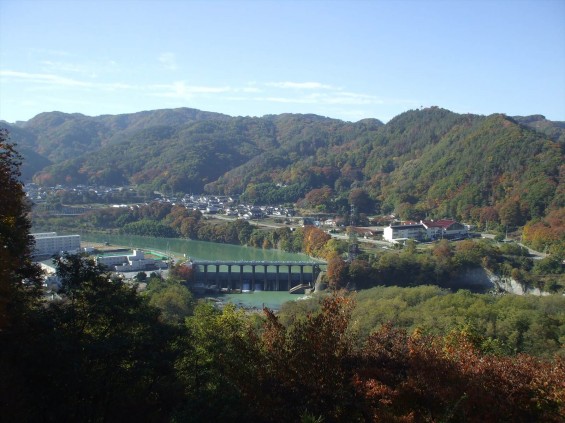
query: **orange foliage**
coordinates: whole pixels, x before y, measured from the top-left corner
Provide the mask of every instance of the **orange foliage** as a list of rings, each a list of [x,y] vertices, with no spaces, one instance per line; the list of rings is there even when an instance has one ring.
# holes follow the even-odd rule
[[[40,172],[34,176],[34,182],[40,185],[48,185],[53,178],[52,174],[49,173],[44,171]]]
[[[558,422],[565,411],[565,362],[558,357],[553,364],[524,354],[514,357],[501,357],[482,354],[464,334],[443,338],[422,336],[417,333],[411,336],[390,326],[385,326],[371,337],[363,354],[366,365],[354,378],[357,388],[371,404],[375,421],[436,421],[470,421],[493,422],[505,421],[520,422],[541,421]]]
[[[528,223],[523,230],[524,241],[533,248],[541,251],[547,247],[555,246],[559,250],[565,251],[565,207],[551,212],[541,221],[534,223]]]
[[[321,312],[296,321],[286,328],[271,311],[265,308],[266,320],[261,336],[253,338],[262,357],[255,357],[253,362],[260,362],[253,383],[242,387],[244,399],[264,421],[298,421],[305,411],[328,422],[351,421],[384,422],[429,422],[452,421],[487,422],[560,422],[565,414],[565,362],[562,357],[548,362],[525,354],[512,357],[488,355],[478,349],[471,334],[458,332],[446,337],[425,336],[417,331],[412,335],[386,324],[370,336],[364,346],[358,347],[349,331],[352,301],[335,294],[322,300]]]
[[[330,287],[334,289],[338,289],[343,287],[346,281],[347,273],[348,269],[347,264],[343,259],[336,254],[333,254],[328,260],[327,271],[327,275]]]
[[[192,267],[180,263],[171,268],[171,273],[173,276],[178,278],[186,282],[191,281],[193,277],[194,272]]]
[[[331,236],[322,230],[317,228],[313,226],[307,226],[303,228],[303,251],[307,254],[311,256],[318,257],[322,254],[326,242],[330,240]]]

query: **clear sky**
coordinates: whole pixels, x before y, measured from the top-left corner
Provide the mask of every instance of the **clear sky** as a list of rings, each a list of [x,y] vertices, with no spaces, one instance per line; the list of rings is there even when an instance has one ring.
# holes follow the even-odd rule
[[[87,115],[116,114],[165,108],[188,107],[236,116],[259,116],[289,112],[310,113],[351,121],[372,117],[385,122],[407,110],[435,105],[460,113],[524,115],[541,114],[552,120],[565,120],[565,0],[414,1],[390,0],[315,1],[279,1],[94,0],[0,0],[0,118],[9,122],[28,119],[44,111],[80,112]]]

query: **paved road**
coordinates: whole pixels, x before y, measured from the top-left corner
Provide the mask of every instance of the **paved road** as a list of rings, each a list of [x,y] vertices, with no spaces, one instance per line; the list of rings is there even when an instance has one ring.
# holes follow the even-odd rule
[[[522,247],[527,249],[529,254],[535,258],[533,259],[541,259],[547,257],[549,254],[541,252],[534,250],[523,244],[518,242],[516,242],[516,244]],[[494,239],[496,235],[484,233],[481,233],[481,238]]]
[[[549,256],[549,254],[541,252],[536,251],[520,243],[516,243],[520,246],[527,249],[530,255],[534,256],[534,259],[541,259]]]

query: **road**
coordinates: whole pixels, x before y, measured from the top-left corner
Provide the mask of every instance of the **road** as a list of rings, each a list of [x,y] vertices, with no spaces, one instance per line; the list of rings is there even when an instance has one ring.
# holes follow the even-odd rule
[[[393,244],[387,241],[377,240],[358,237],[358,242],[371,244],[390,248]],[[257,226],[264,227],[273,228],[288,227],[288,225],[282,224],[267,223],[257,220],[249,220],[250,224]],[[527,249],[529,254],[535,259],[541,259],[547,257],[548,254],[536,251],[520,243],[516,244]],[[233,221],[237,219],[236,217],[230,217],[223,215],[207,215],[211,218],[228,221]],[[347,241],[349,238],[347,234],[339,233],[329,233],[334,238]],[[481,233],[481,237],[487,239],[494,239],[496,235],[485,233]]]
[[[256,220],[247,220],[251,224],[260,227],[276,228],[285,227],[289,227],[289,225],[283,224],[267,223],[262,221]],[[386,241],[367,239],[362,237],[358,237],[358,242],[360,242],[390,247],[392,244]],[[238,219],[235,217],[230,217],[223,215],[208,215],[209,219],[210,218],[227,221],[233,221]],[[347,234],[337,233],[329,233],[333,238],[345,240],[347,241],[349,238]],[[295,219],[299,219],[301,217],[295,217]]]

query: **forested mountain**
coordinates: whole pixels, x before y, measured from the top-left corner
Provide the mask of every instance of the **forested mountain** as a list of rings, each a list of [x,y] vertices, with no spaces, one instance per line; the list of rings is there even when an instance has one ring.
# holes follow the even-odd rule
[[[179,192],[243,193],[248,200],[257,202],[304,201],[311,207],[331,211],[339,198],[347,199],[352,191],[364,191],[371,199],[367,212],[394,212],[404,218],[433,217],[452,217],[477,221],[491,221],[516,226],[565,206],[564,174],[565,122],[552,122],[539,115],[513,118],[500,114],[485,116],[455,113],[436,107],[403,112],[385,125],[374,118],[353,123],[314,115],[287,114],[259,117],[235,117],[189,109],[162,110],[115,116],[88,117],[81,114],[43,113],[30,120],[9,128],[13,141],[55,162],[35,175],[36,182],[50,185],[61,183],[135,184],[142,188]]]
[[[12,140],[20,145],[31,149],[53,162],[61,162],[97,150],[106,145],[118,142],[127,134],[156,126],[171,126],[175,127],[196,121],[230,119],[227,115],[186,108],[149,111],[145,111],[131,114],[113,115],[107,115],[91,117],[77,113],[69,114],[58,112],[51,112],[41,113],[28,121],[10,125],[2,121],[1,125],[9,129]]]
[[[545,134],[555,141],[565,142],[565,122],[559,122],[551,121],[547,120],[544,116],[540,115],[534,115],[530,116],[516,116],[512,118],[519,123],[527,126]]]
[[[423,214],[434,212],[440,216],[457,216],[464,219],[471,217],[489,219],[487,214],[496,212],[502,222],[512,226],[523,224],[525,220],[542,216],[548,207],[559,208],[565,205],[563,178],[565,170],[563,166],[563,143],[555,142],[503,115],[493,115],[485,118],[461,117],[435,143],[431,142],[387,177],[383,177],[382,191],[386,206],[390,209],[402,207],[411,208]]]

